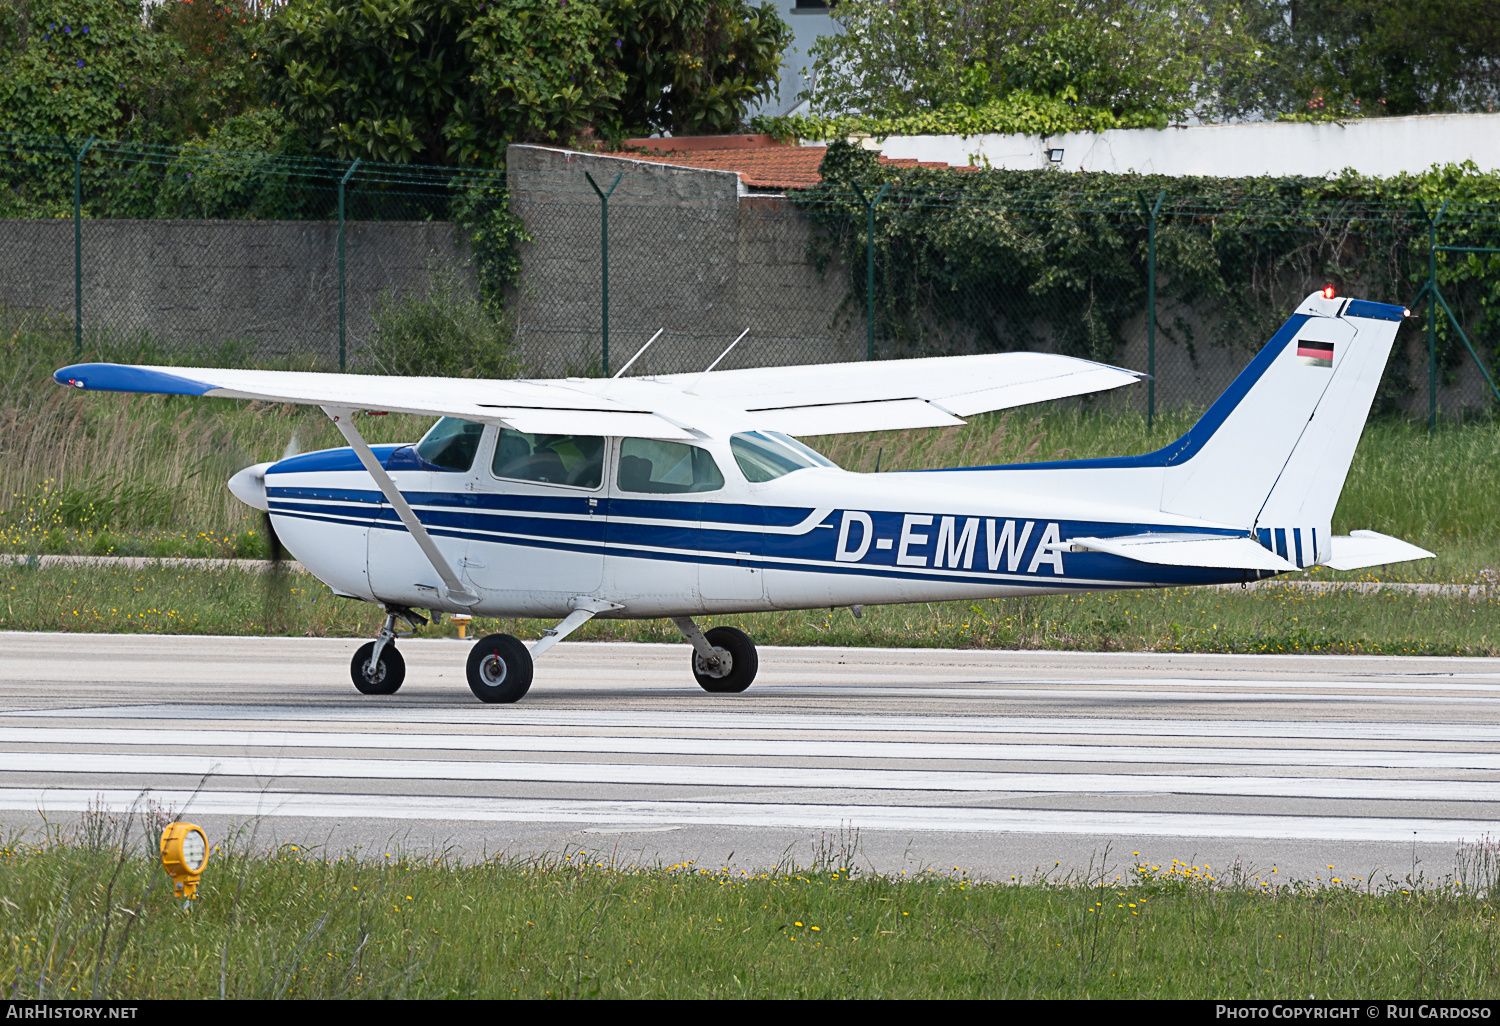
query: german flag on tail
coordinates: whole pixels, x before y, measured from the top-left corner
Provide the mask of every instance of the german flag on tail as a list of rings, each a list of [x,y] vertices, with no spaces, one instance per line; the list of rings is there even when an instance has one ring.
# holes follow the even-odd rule
[[[1312,366],[1331,368],[1333,359],[1334,343],[1315,341],[1299,341],[1297,351],[1297,356],[1300,362]]]

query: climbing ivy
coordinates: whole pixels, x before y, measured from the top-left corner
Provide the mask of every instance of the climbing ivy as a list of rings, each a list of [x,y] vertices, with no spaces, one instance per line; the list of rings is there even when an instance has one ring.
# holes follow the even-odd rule
[[[1427,276],[1428,218],[1446,203],[1438,245],[1500,245],[1500,175],[1480,173],[1472,164],[1382,180],[1347,173],[1339,177],[1222,179],[983,169],[928,169],[882,164],[870,150],[836,141],[822,161],[823,184],[790,196],[818,226],[808,256],[824,270],[836,259],[851,268],[844,312],[851,322],[864,320],[867,199],[889,186],[875,213],[875,330],[887,356],[1045,348],[1103,361],[1115,360],[1132,320],[1139,324],[1146,308],[1147,210],[1164,191],[1156,232],[1158,338],[1184,344],[1195,361],[1204,345],[1257,349],[1307,293],[1330,283],[1342,294],[1395,303],[1410,302]],[[1485,359],[1500,357],[1500,263],[1495,255],[1439,253],[1439,282]],[[1387,409],[1412,388],[1405,361],[1392,361],[1381,397]],[[1457,336],[1439,323],[1439,364],[1451,375],[1467,356]],[[1403,330],[1413,333],[1425,324],[1417,317]]]

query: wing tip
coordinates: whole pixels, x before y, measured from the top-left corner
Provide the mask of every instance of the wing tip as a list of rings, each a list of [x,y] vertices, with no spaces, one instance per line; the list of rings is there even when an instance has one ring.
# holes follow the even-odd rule
[[[203,396],[218,386],[152,368],[108,363],[86,363],[66,366],[54,372],[54,382],[81,390]]]

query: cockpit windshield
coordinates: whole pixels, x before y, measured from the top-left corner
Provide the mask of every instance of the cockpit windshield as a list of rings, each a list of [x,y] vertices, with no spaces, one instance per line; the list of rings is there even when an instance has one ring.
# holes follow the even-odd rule
[[[470,470],[484,429],[483,424],[452,417],[443,417],[426,433],[416,447],[416,452],[423,461],[446,470],[462,472]]]
[[[756,431],[733,434],[729,442],[735,459],[748,481],[758,483],[770,481],[798,470],[814,467],[837,467],[833,462],[790,436],[775,431]]]

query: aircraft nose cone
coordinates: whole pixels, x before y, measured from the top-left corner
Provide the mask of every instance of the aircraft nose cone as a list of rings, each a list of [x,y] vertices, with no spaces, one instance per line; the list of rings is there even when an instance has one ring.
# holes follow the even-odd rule
[[[265,486],[265,472],[272,462],[267,462],[246,467],[231,477],[228,482],[228,488],[234,496],[247,505],[263,511],[269,510]]]

